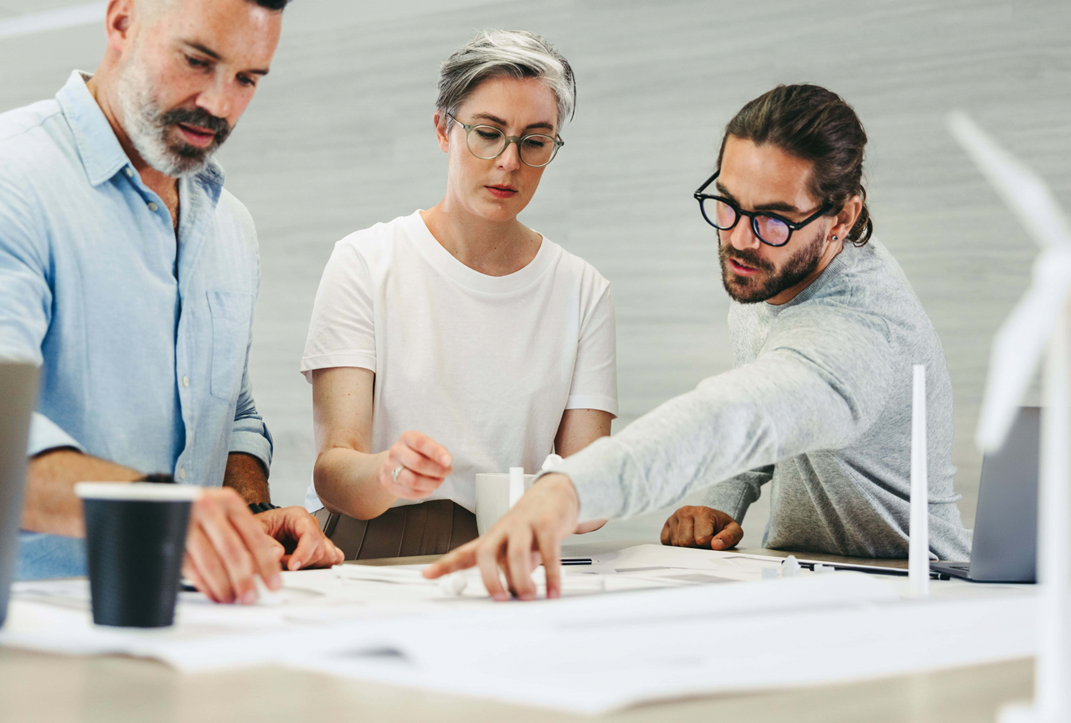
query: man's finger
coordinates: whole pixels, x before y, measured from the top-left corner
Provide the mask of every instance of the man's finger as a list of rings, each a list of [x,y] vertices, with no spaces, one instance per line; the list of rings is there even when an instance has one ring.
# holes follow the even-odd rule
[[[252,599],[256,599],[255,585],[251,578],[252,574],[258,574],[270,589],[277,590],[283,586],[280,560],[286,550],[281,543],[268,534],[261,523],[249,511],[240,497],[234,494],[226,500],[227,518],[240,540],[245,554],[254,566],[250,573],[250,584],[254,592]]]
[[[660,539],[662,545],[671,545],[671,522],[673,521],[673,517],[671,516],[664,525],[661,532]]]
[[[188,532],[186,550],[192,565],[196,570],[205,586],[202,590],[217,602],[230,603],[235,601],[235,593],[229,576],[212,543],[202,530],[199,525],[194,525]]]
[[[425,568],[422,574],[425,578],[434,579],[453,572],[474,567],[477,563],[476,555],[483,538],[478,538],[457,548],[439,560]]]
[[[477,549],[476,558],[480,571],[481,577],[488,593],[494,600],[503,601],[509,599],[509,593],[503,588],[499,573],[499,553],[506,541],[503,535],[499,534],[489,538]]]
[[[728,549],[739,543],[743,536],[743,531],[739,524],[734,521],[728,523],[722,530],[711,539],[711,548],[715,550],[721,550]]]
[[[189,578],[197,589],[208,597],[212,601],[217,603],[221,602],[215,595],[212,589],[207,583],[201,575],[188,552],[184,553],[184,562],[182,568],[182,573],[184,577]]]
[[[329,539],[325,538],[325,544],[327,548],[325,555],[330,558],[330,564],[335,565],[342,564],[345,560],[345,556],[342,550],[338,547]]]
[[[531,577],[532,572],[531,563],[532,537],[528,530],[521,530],[509,536],[507,544],[507,552],[505,561],[507,578],[515,595],[522,600],[533,600],[536,596],[536,589]]]
[[[674,543],[676,546],[689,547],[694,545],[694,516],[690,515],[680,515],[678,522]]]
[[[288,564],[288,570],[295,571],[307,567],[318,561],[323,553],[323,543],[325,539],[314,519],[310,516],[306,519],[293,520],[290,526],[291,536],[297,539],[297,545],[290,557]]]
[[[536,539],[543,562],[546,581],[546,594],[548,599],[559,598],[561,594],[562,578],[560,543],[552,534],[543,531],[536,533]]]
[[[220,499],[204,496],[194,504],[206,503],[200,519],[201,528],[210,541],[224,566],[238,602],[250,604],[257,600],[257,592],[252,578],[255,573],[255,560],[232,522],[234,516],[228,511],[221,509]],[[258,530],[259,534],[266,536],[262,530]]]
[[[694,544],[699,547],[705,547],[709,545],[711,539],[715,533],[715,522],[713,516],[709,514],[700,514],[693,517],[693,528]]]

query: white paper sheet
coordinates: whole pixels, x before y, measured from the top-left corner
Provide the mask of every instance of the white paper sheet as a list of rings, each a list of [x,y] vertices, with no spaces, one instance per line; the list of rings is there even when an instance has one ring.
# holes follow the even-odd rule
[[[846,682],[1031,656],[1036,648],[1032,618],[1035,607],[1032,596],[1015,595],[997,599],[906,602],[826,610],[782,611],[740,616],[732,615],[605,628],[509,631],[509,644],[480,645],[473,634],[453,639],[454,651],[503,652],[486,660],[475,654],[449,665],[429,665],[403,646],[370,654],[357,650],[290,661],[292,666],[356,679],[590,714],[601,713],[639,703],[696,695]]]
[[[467,571],[465,592],[457,597],[420,577],[417,565],[388,568],[346,566],[342,569],[285,573],[279,605],[244,607],[212,604],[199,594],[182,593],[174,628],[152,631],[112,629],[92,625],[86,580],[17,583],[0,644],[70,654],[121,654],[155,658],[187,672],[275,663],[361,679],[590,713],[676,696],[839,681],[1026,656],[1035,651],[1033,590],[940,583],[929,601],[904,601],[907,580],[843,573],[762,580],[761,570],[779,566],[779,559],[648,545],[597,555],[593,565],[564,570],[565,598],[551,601],[494,603],[488,599],[476,571]]]
[[[473,610],[481,620],[489,611],[504,614],[501,606],[489,600],[477,570],[465,571],[467,583],[461,596],[448,595],[437,582],[423,579],[420,566],[374,567],[347,564],[334,569],[283,573],[285,587],[278,595],[280,604],[247,606],[213,604],[200,593],[180,593],[175,626],[159,630],[132,630],[94,626],[91,619],[88,582],[84,579],[28,582],[14,584],[8,622],[0,634],[0,644],[68,654],[119,654],[155,658],[185,671],[201,671],[275,662],[275,651],[315,653],[339,645],[327,629],[353,622],[360,626],[396,619],[407,621],[420,616],[437,616],[446,611],[460,619]],[[748,561],[731,554],[643,545],[601,556],[598,564],[563,570],[563,598],[590,598],[594,616],[600,617],[624,603],[606,607],[604,593],[664,588],[694,587],[698,584],[758,579],[760,566],[772,564],[769,560]],[[534,575],[541,597],[546,595],[542,568]],[[531,608],[515,609],[522,619],[529,616]],[[686,604],[687,593],[674,605]],[[285,646],[276,637],[286,636]]]

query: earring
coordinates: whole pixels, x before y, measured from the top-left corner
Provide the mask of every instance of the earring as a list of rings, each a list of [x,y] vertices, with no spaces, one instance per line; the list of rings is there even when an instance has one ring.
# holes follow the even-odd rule
[[[832,237],[832,241],[837,241],[838,239],[839,238],[835,235],[833,236]]]

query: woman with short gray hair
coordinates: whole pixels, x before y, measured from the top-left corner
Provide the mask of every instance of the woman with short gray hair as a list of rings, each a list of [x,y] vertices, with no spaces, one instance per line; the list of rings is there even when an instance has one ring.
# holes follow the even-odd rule
[[[562,148],[561,127],[573,114],[576,92],[572,69],[566,59],[542,37],[523,31],[483,31],[442,63],[433,122],[438,144],[447,157],[447,187],[443,199],[434,207],[352,234],[337,243],[318,290],[301,370],[313,385],[317,459],[306,505],[325,521],[325,531],[350,559],[444,553],[476,537],[474,475],[522,466],[534,473],[551,451],[566,457],[608,433],[617,410],[614,308],[608,283],[593,267],[520,222],[517,217],[533,198],[544,170]]]

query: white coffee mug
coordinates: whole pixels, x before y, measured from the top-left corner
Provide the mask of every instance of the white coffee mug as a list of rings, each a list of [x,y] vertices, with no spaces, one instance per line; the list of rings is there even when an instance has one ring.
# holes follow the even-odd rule
[[[478,531],[482,537],[510,508],[510,473],[477,473],[475,477],[476,514]],[[527,492],[537,475],[524,475],[524,490]]]

